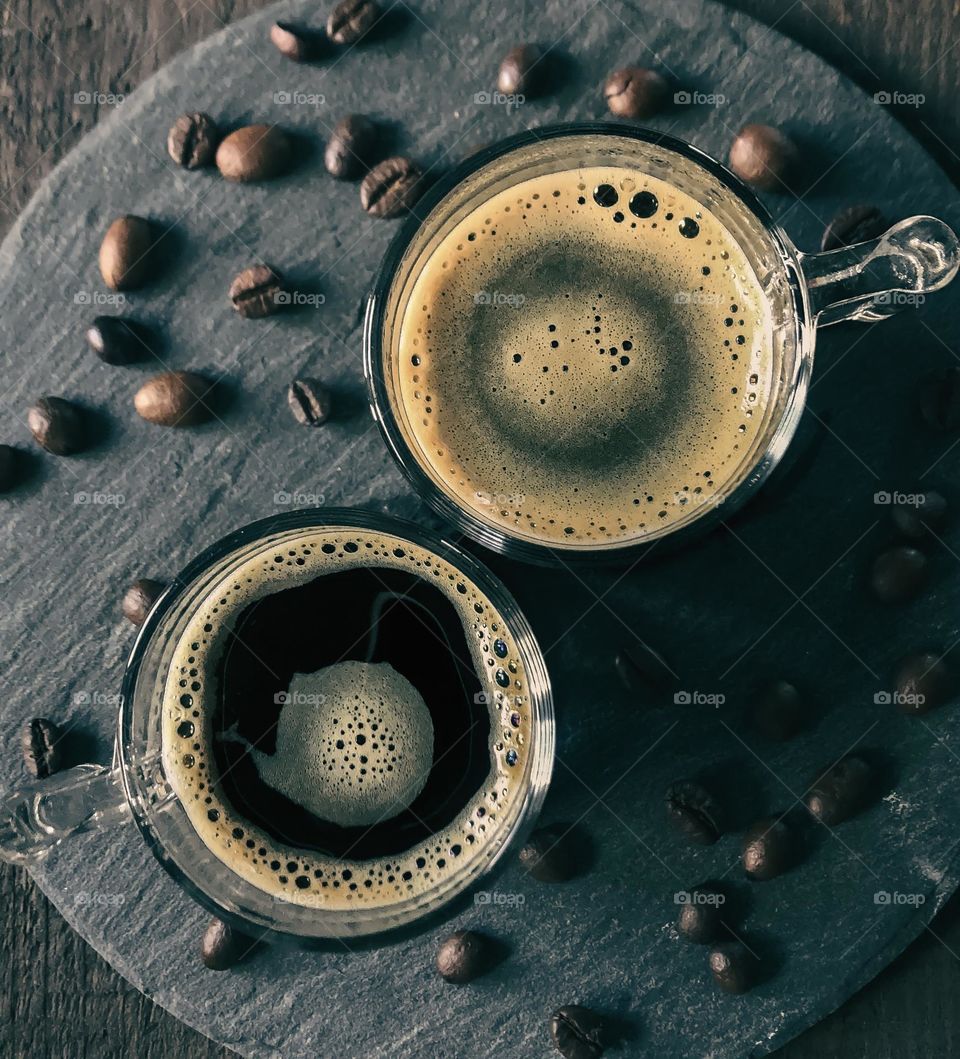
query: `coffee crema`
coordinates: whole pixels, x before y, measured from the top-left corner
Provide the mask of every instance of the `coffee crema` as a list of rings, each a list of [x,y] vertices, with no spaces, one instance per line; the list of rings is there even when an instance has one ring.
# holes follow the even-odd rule
[[[744,253],[717,217],[688,195],[655,177],[624,167],[599,166],[537,176],[498,193],[459,221],[425,255],[400,314],[393,375],[401,428],[422,466],[446,493],[479,519],[522,538],[556,547],[616,546],[659,534],[724,499],[724,490],[742,474],[762,429],[774,377],[771,325],[764,293]]]
[[[162,759],[167,778],[206,848],[238,875],[271,896],[309,907],[337,909],[395,905],[454,884],[454,878],[480,869],[505,838],[522,802],[531,745],[531,721],[525,670],[509,628],[489,598],[455,567],[436,553],[389,534],[351,528],[321,527],[278,535],[225,573],[209,589],[179,638],[162,691]]]

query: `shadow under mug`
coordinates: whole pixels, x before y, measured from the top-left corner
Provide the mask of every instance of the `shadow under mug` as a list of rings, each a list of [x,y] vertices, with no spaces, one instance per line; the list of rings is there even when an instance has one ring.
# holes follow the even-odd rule
[[[817,328],[848,320],[870,322],[885,318],[952,281],[960,265],[960,245],[953,230],[934,217],[918,216],[897,223],[879,238],[824,253],[801,253],[751,190],[720,163],[689,144],[659,133],[626,125],[594,122],[562,125],[525,132],[484,149],[462,163],[424,195],[389,247],[367,302],[364,332],[364,365],[372,413],[392,453],[417,491],[444,517],[476,541],[500,553],[535,563],[636,560],[638,547],[668,537],[671,545],[684,543],[714,524],[722,514],[716,503],[691,505],[688,513],[662,528],[640,532],[635,538],[593,545],[546,543],[515,525],[465,506],[421,452],[399,394],[400,323],[423,265],[449,232],[469,214],[496,195],[530,178],[593,166],[630,167],[660,179],[692,197],[718,219],[744,253],[757,278],[771,314],[774,381],[755,440],[720,485],[723,516],[733,512],[755,493],[781,460],[796,431],[805,403],[812,369]]]
[[[555,735],[552,691],[542,653],[525,618],[500,582],[472,557],[407,521],[346,509],[304,510],[254,522],[216,543],[189,564],[157,601],[135,642],[125,669],[112,766],[80,765],[12,791],[0,803],[0,859],[19,865],[35,864],[69,836],[135,821],[152,852],[175,881],[213,914],[257,939],[312,945],[327,939],[365,939],[378,944],[386,934],[413,931],[455,907],[455,902],[502,864],[505,852],[524,837],[540,811],[552,774]],[[522,758],[516,796],[492,824],[487,812],[485,842],[459,858],[457,869],[429,890],[413,896],[403,895],[388,905],[330,909],[300,905],[271,895],[232,871],[203,843],[164,772],[161,742],[163,691],[181,635],[213,588],[228,582],[240,565],[253,555],[298,540],[313,530],[381,533],[434,554],[473,583],[503,619],[517,652],[516,664],[524,679],[522,708],[529,713],[529,738]]]

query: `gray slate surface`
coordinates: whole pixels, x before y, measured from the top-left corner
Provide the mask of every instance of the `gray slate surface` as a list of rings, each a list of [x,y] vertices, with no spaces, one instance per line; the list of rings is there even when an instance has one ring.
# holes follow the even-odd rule
[[[205,973],[193,954],[205,916],[159,872],[132,830],[78,840],[49,859],[36,878],[71,923],[133,983],[184,1020],[247,1056],[535,1056],[549,1053],[544,1019],[555,1004],[578,1000],[623,1018],[627,1054],[727,1056],[768,1051],[841,1002],[912,938],[956,884],[955,710],[911,722],[873,704],[895,656],[913,647],[949,647],[960,633],[952,602],[954,533],[935,551],[936,591],[905,610],[879,611],[861,592],[863,568],[886,537],[874,492],[913,486],[950,444],[917,427],[913,396],[919,372],[949,361],[955,292],[874,330],[842,327],[822,335],[808,427],[797,448],[810,457],[741,516],[694,551],[626,572],[552,573],[491,560],[526,609],[546,651],[558,694],[559,761],[546,819],[582,819],[598,847],[595,870],[563,888],[539,888],[511,867],[495,886],[524,905],[475,907],[457,920],[513,939],[514,954],[495,974],[464,991],[444,986],[431,971],[438,933],[375,953],[268,953],[228,976]],[[475,145],[530,125],[603,115],[597,87],[608,68],[655,54],[683,85],[727,96],[725,106],[681,108],[652,123],[722,155],[733,131],[749,118],[783,123],[809,145],[823,177],[805,201],[770,200],[799,245],[812,248],[837,205],[869,197],[895,215],[929,211],[960,222],[956,192],[890,117],[818,60],[744,17],[688,0],[671,5],[670,14],[575,1],[507,11],[483,2],[460,12],[438,2],[419,5],[396,34],[315,69],[287,65],[265,41],[271,17],[257,14],[178,58],[90,134],[49,179],[0,250],[0,311],[8,405],[24,409],[39,392],[57,392],[102,410],[110,432],[98,449],[71,461],[37,458],[33,480],[5,503],[8,531],[3,542],[5,701],[0,750],[10,777],[20,775],[15,723],[43,711],[90,733],[82,752],[107,761],[118,680],[132,634],[116,615],[119,591],[132,576],[168,574],[225,531],[278,509],[276,494],[298,492],[410,514],[419,510],[364,414],[358,338],[362,297],[393,228],[359,213],[356,188],[330,182],[316,153],[296,174],[271,186],[241,188],[173,169],[162,149],[167,125],[180,110],[202,108],[229,123],[274,119],[318,141],[341,114],[359,107],[396,123],[396,147],[439,167]],[[176,223],[178,262],[157,285],[129,297],[127,311],[164,324],[169,365],[223,373],[235,396],[222,421],[176,435],[138,421],[130,399],[149,369],[108,369],[83,349],[82,326],[95,311],[77,295],[102,292],[95,261],[100,234],[114,215],[129,210]],[[858,743],[887,763],[888,796],[865,815],[813,843],[805,863],[777,882],[749,887],[738,877],[736,834],[707,850],[679,847],[662,820],[662,791],[673,777],[705,771],[723,776],[738,824],[790,806],[813,770]],[[674,891],[729,871],[748,905],[744,936],[763,949],[777,973],[746,999],[720,996],[706,980],[703,951],[680,943],[671,929]],[[557,40],[571,77],[562,91],[513,113],[471,102],[489,83],[503,49],[519,39]],[[322,289],[323,309],[260,324],[236,319],[224,297],[231,275],[259,257]],[[742,706],[760,679],[785,674],[807,685],[822,711],[815,729],[786,748],[770,749],[741,725]],[[611,677],[611,656],[641,633],[668,655],[686,688],[727,695],[717,711],[674,708],[667,693],[626,694]],[[306,371],[338,385],[344,416],[325,430],[306,434],[287,416],[282,392],[289,378]],[[924,895],[923,908],[873,903],[879,890]],[[955,460],[947,456],[922,480],[951,492]],[[275,91],[323,93],[323,106],[275,104]],[[123,495],[119,506],[76,502],[80,493]]]

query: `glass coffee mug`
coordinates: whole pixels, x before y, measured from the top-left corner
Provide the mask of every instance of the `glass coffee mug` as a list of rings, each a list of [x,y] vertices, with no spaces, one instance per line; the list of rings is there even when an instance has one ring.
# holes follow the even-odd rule
[[[80,765],[13,791],[0,804],[0,858],[30,866],[71,835],[134,822],[160,863],[191,897],[253,937],[307,943],[321,939],[366,937],[419,926],[493,871],[536,819],[550,782],[554,751],[554,719],[551,687],[541,651],[516,603],[488,570],[457,548],[401,520],[344,509],[290,513],[253,523],[215,544],[188,565],[160,597],[138,635],[124,673],[113,766]],[[476,796],[483,804],[471,817],[462,849],[456,845],[443,874],[416,888],[400,884],[409,849],[390,851],[398,883],[381,902],[363,902],[364,889],[344,880],[364,881],[369,863],[356,854],[349,871],[338,872],[336,899],[328,902],[313,872],[295,882],[312,884],[317,898],[311,907],[253,884],[248,870],[235,870],[202,839],[196,812],[207,808],[178,796],[165,763],[164,744],[170,733],[170,693],[185,638],[190,640],[212,598],[220,603],[265,561],[315,584],[307,549],[328,552],[368,555],[375,570],[400,570],[428,582],[431,570],[447,570],[454,594],[471,586],[465,610],[479,615],[469,636],[483,646],[482,692],[475,695],[491,722],[479,763],[493,768]],[[212,732],[214,702],[190,715],[188,735],[208,729],[209,747],[221,734]],[[214,764],[212,753],[206,776],[212,794],[215,780],[223,803],[224,762]],[[240,831],[231,832],[240,857],[248,857]],[[376,611],[366,637],[376,639],[380,611]],[[375,826],[394,827],[386,812]],[[384,552],[363,552],[373,539]],[[422,650],[428,653],[432,638],[424,634]],[[183,699],[189,699],[192,685],[187,677]],[[414,854],[432,842],[421,837]],[[222,836],[229,847],[231,831],[226,826]],[[355,903],[349,891],[360,889]]]
[[[847,320],[868,322],[883,319],[954,279],[960,260],[957,237],[945,223],[925,215],[901,221],[877,239],[823,253],[800,253],[749,188],[718,162],[687,143],[647,130],[602,123],[583,123],[533,130],[479,151],[426,193],[389,248],[368,300],[364,332],[364,361],[372,412],[391,451],[415,488],[441,515],[479,543],[509,556],[535,562],[622,559],[636,546],[667,537],[679,543],[710,526],[722,513],[732,512],[756,492],[782,458],[799,424],[811,377],[817,328]],[[589,432],[612,411],[592,353],[630,352],[617,379],[636,369],[644,349],[601,333],[601,292],[577,285],[577,269],[571,266],[567,297],[597,311],[573,339],[544,324],[532,344],[530,316],[553,297],[541,258],[529,254],[523,269],[508,261],[508,276],[520,287],[475,294],[501,316],[489,328],[514,343],[491,341],[485,362],[462,369],[461,380],[479,379],[475,406],[457,405],[466,441],[459,453],[432,427],[450,411],[428,384],[420,353],[431,342],[431,310],[460,295],[464,328],[459,342],[450,341],[457,317],[436,346],[436,358],[469,359],[475,317],[467,296],[455,289],[456,276],[490,245],[487,275],[498,279],[496,232],[511,209],[532,219],[548,217],[551,195],[573,217],[574,201],[605,215],[597,224],[620,222],[617,237],[651,217],[657,198],[636,204],[618,188],[586,182],[563,185],[564,174],[602,171],[605,167],[637,174],[620,184],[640,187],[651,177],[695,205],[697,221],[662,210],[643,223],[692,237],[712,223],[738,259],[749,265],[768,325],[769,381],[765,397],[744,412],[751,426],[742,444],[735,441],[711,491],[698,487],[652,516],[642,531],[627,516],[654,499],[652,486],[621,500],[617,525],[601,518],[584,534],[572,527],[548,535],[540,506],[537,525],[523,504],[527,483],[508,466],[517,436],[532,451],[524,468],[537,468],[536,446],[551,450],[560,421],[550,418],[550,405],[584,364],[598,381],[594,420],[583,419],[571,444],[569,466],[557,459],[550,467],[576,492],[576,477],[564,477],[580,457],[590,466]],[[514,363],[531,359],[551,382],[524,392],[522,405],[510,378]],[[478,430],[500,436],[503,460],[496,460],[498,436],[483,450],[490,483],[477,455],[487,440]],[[581,272],[591,274],[589,256],[573,242],[559,253],[578,255]],[[424,279],[442,256],[444,271],[424,289]],[[697,311],[697,291],[674,294],[691,302],[690,313]],[[609,446],[611,476],[619,473],[616,447]],[[742,303],[729,307],[728,327],[743,313]],[[674,236],[679,253],[686,253],[693,243]],[[546,238],[537,249],[541,257],[555,252]],[[620,425],[622,437],[631,444],[629,420]],[[556,180],[555,190],[536,182],[541,176]],[[559,226],[553,230],[554,247],[566,237]],[[553,353],[571,350],[562,368]],[[605,362],[603,370],[618,372],[617,359]],[[654,322],[648,348],[660,338]],[[419,340],[403,332],[418,324]],[[562,518],[562,496],[551,511]],[[432,290],[433,306],[419,292]]]

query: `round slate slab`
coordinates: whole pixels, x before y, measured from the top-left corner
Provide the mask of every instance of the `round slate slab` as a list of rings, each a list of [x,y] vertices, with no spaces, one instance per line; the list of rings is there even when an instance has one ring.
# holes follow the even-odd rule
[[[73,926],[128,979],[187,1023],[249,1057],[547,1056],[547,1015],[560,1003],[580,1002],[615,1016],[622,1054],[730,1056],[768,1052],[841,1003],[918,934],[957,883],[957,707],[907,719],[882,701],[894,659],[911,648],[949,649],[958,638],[956,531],[929,543],[934,584],[922,600],[895,610],[872,603],[862,585],[869,560],[892,535],[881,493],[932,487],[960,496],[951,441],[924,428],[915,411],[918,377],[952,359],[946,322],[957,310],[957,288],[875,329],[846,325],[822,334],[809,412],[788,466],[753,505],[690,552],[604,572],[545,571],[486,557],[520,599],[546,651],[558,699],[559,756],[545,820],[575,822],[593,838],[593,866],[568,885],[538,885],[510,865],[488,896],[454,921],[498,935],[513,950],[496,971],[466,989],[443,984],[432,965],[443,929],[378,951],[264,952],[229,975],[206,972],[195,955],[206,916],[156,866],[132,827],[69,842],[34,872],[38,882]],[[803,200],[770,196],[769,205],[801,247],[812,249],[836,208],[868,197],[894,217],[929,211],[960,224],[958,194],[891,116],[815,57],[735,11],[700,0],[677,0],[665,9],[583,0],[516,6],[427,1],[393,7],[372,42],[315,66],[288,64],[266,39],[278,9],[246,19],[179,57],[101,123],[48,179],[0,250],[0,310],[7,439],[28,444],[24,410],[39,393],[52,392],[89,404],[105,427],[98,447],[72,460],[33,456],[31,479],[4,501],[2,634],[7,677],[0,745],[8,785],[20,778],[17,729],[28,716],[45,713],[73,726],[75,756],[108,761],[120,674],[133,632],[119,617],[119,596],[132,577],[171,575],[203,547],[244,522],[299,504],[358,504],[430,520],[393,466],[365,410],[359,344],[364,293],[394,227],[361,214],[357,188],[326,176],[318,146],[339,116],[360,109],[389,124],[393,147],[439,170],[474,146],[540,123],[604,116],[599,84],[615,65],[657,64],[693,97],[651,123],[720,156],[745,120],[781,123],[802,143],[818,177]],[[110,219],[134,211],[171,226],[169,270],[149,288],[128,296],[123,311],[157,324],[165,336],[164,363],[222,376],[233,396],[218,420],[190,431],[168,432],[137,419],[130,400],[149,368],[107,368],[84,347],[82,329],[103,303],[95,250]],[[780,880],[748,885],[738,866],[739,834],[757,816],[794,810],[812,773],[853,748],[872,756],[884,774],[882,798],[836,831],[809,828],[803,861]],[[177,171],[163,150],[167,128],[179,112],[203,108],[226,124],[278,121],[315,146],[296,172],[267,186],[230,186],[214,173]],[[767,979],[745,998],[719,994],[708,978],[705,950],[677,938],[675,895],[706,878],[722,877],[736,894],[737,931],[765,961]],[[233,274],[262,258],[325,298],[322,305],[263,322],[240,320],[225,298]],[[687,847],[668,829],[662,804],[667,783],[683,775],[711,779],[727,800],[732,830],[713,847]],[[562,88],[516,108],[483,102],[503,51],[522,39],[551,45]],[[816,704],[817,720],[791,744],[769,745],[743,721],[757,684],[773,676],[796,680]],[[297,374],[317,374],[335,387],[338,416],[322,430],[303,430],[285,409],[285,384]],[[666,655],[677,681],[626,690],[615,678],[613,656],[644,639]],[[314,4],[283,5],[282,16],[316,17]]]

